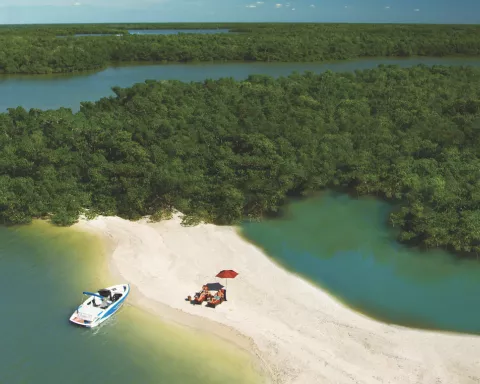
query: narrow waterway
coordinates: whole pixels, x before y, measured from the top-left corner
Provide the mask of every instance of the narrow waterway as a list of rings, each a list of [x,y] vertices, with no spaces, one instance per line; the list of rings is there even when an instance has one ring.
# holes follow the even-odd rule
[[[82,101],[96,101],[103,97],[114,95],[110,88],[115,86],[128,87],[148,79],[161,80],[202,81],[206,79],[216,79],[224,77],[232,77],[238,80],[245,79],[251,74],[262,74],[275,77],[286,76],[295,71],[300,72],[309,71],[320,73],[329,70],[337,72],[342,72],[374,68],[380,65],[398,65],[402,67],[409,67],[420,64],[431,65],[459,65],[480,66],[480,58],[437,58],[418,57],[404,59],[396,58],[388,59],[380,58],[324,63],[213,63],[187,64],[161,64],[138,65],[111,67],[101,71],[78,74],[32,75],[0,75],[0,112],[20,106],[25,108],[52,109],[63,107],[70,108],[74,111],[78,111]]]
[[[140,35],[170,35],[182,33],[187,34],[185,33],[192,34],[212,34],[225,33],[229,33],[229,29],[153,29],[151,30],[128,30],[129,34]]]
[[[137,30],[128,30],[128,34],[135,35],[173,35],[182,33],[185,34],[209,34],[228,33],[231,31],[228,29],[150,29],[152,30],[144,29]],[[90,34],[86,33],[80,33],[72,35],[75,37],[94,37],[111,36],[115,36],[115,34],[109,33],[94,33]],[[68,36],[56,36],[60,38],[64,38]],[[123,36],[120,33],[119,36]]]

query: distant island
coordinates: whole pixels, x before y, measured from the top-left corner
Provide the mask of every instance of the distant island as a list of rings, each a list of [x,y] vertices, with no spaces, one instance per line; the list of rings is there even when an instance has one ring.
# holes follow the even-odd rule
[[[101,69],[113,63],[130,62],[160,62],[249,61],[280,62],[316,62],[371,57],[446,56],[478,56],[480,52],[480,25],[414,25],[392,24],[331,24],[287,23],[170,23],[166,24],[106,24],[68,25],[24,25],[0,27],[0,73],[43,74]],[[128,29],[217,29],[229,29],[231,33],[216,34],[142,35],[128,35]],[[113,36],[94,36],[74,39],[75,34],[109,34]]]
[[[0,222],[6,224],[28,223],[33,218],[42,217],[62,226],[76,223],[80,214],[118,215],[132,220],[151,214],[153,219],[161,219],[176,209],[186,214],[185,225],[202,221],[231,225],[247,218],[255,219],[276,211],[292,196],[302,196],[328,188],[347,190],[354,194],[379,196],[396,203],[397,210],[390,215],[390,225],[400,228],[400,240],[429,247],[440,247],[469,252],[480,252],[480,159],[480,68],[419,65],[408,69],[391,66],[351,73],[296,74],[277,79],[266,76],[251,76],[244,82],[229,78],[188,83],[177,81],[149,81],[126,89],[114,88],[116,96],[82,104],[80,112],[74,114],[68,109],[41,111],[16,108],[0,115]]]

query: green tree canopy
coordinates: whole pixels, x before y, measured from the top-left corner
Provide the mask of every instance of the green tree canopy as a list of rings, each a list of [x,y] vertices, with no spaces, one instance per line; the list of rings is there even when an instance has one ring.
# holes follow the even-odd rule
[[[215,223],[230,224],[276,211],[292,195],[300,196],[326,188],[346,188],[360,195],[374,195],[394,201],[399,208],[390,215],[390,224],[400,229],[400,240],[432,247],[444,247],[467,252],[480,250],[480,69],[466,67],[420,66],[406,69],[391,65],[353,73],[294,74],[277,79],[264,76],[250,76],[246,81],[235,81],[229,78],[188,83],[177,81],[149,81],[126,89],[115,88],[116,95],[93,103],[83,103],[80,111],[74,115],[68,108],[51,111],[13,109],[0,115],[0,221],[6,224],[29,222],[33,217],[49,217],[55,224],[70,225],[86,208],[90,212],[134,219],[146,215],[161,217],[175,208],[186,214],[189,222],[204,220]]]
[[[427,56],[448,56],[463,55],[478,56],[480,52],[480,26],[457,25],[348,24],[268,23],[193,24],[123,24],[0,26],[0,73],[29,73],[33,74],[82,71],[102,68],[112,63],[129,62],[169,62],[220,61],[313,62],[349,59],[364,57],[405,57],[414,55]],[[209,34],[197,34],[181,33],[177,35],[128,35],[128,29],[146,29],[208,29],[223,28],[230,29],[231,33]],[[88,34],[104,33],[112,36],[98,36],[74,37],[78,33]]]

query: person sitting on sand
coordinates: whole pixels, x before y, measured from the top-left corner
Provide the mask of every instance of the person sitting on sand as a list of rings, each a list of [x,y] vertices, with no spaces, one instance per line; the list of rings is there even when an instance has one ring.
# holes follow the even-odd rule
[[[209,294],[208,287],[209,286],[205,285],[203,287],[202,285],[202,290],[198,296],[197,299],[197,301],[202,301],[208,298]]]
[[[220,291],[217,291],[213,298],[213,300],[218,301],[222,299],[224,295],[223,292],[223,290],[218,290]]]

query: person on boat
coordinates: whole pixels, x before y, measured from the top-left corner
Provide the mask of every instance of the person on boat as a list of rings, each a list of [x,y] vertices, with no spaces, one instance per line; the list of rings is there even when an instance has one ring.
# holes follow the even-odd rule
[[[107,298],[103,298],[101,302],[100,308],[105,309],[103,308],[107,308],[110,304],[109,300]]]
[[[103,300],[95,296],[94,295],[92,302],[93,306],[98,307],[102,305],[103,301]]]

